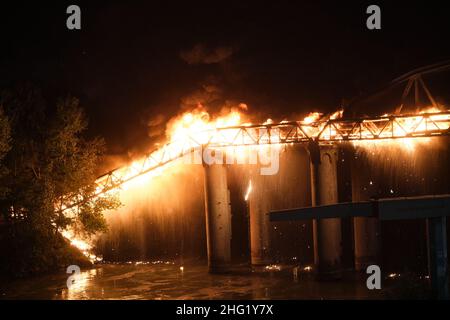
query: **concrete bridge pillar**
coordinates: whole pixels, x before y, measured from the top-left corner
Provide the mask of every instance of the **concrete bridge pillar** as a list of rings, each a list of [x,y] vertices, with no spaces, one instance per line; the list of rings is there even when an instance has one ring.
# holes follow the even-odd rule
[[[314,219],[313,224],[314,248],[314,259],[319,279],[340,278],[342,271],[342,241],[341,218],[329,218],[327,219]],[[332,146],[320,146],[315,142],[311,142],[309,146],[310,157],[312,205],[317,206],[321,205],[334,204],[338,202],[337,165],[337,161],[338,157],[336,148]]]
[[[252,190],[249,197],[250,235],[251,264],[257,266],[271,264],[270,251],[270,226],[269,215],[271,199],[270,194],[272,189],[266,183],[271,181],[269,177],[260,175],[257,173],[252,176]]]
[[[228,271],[231,263],[231,212],[228,187],[227,182],[227,171],[225,165],[219,164],[214,164],[210,165],[204,165],[204,173],[205,181],[204,185],[205,193],[206,233],[207,239],[207,251],[209,272],[214,273],[219,273]]]

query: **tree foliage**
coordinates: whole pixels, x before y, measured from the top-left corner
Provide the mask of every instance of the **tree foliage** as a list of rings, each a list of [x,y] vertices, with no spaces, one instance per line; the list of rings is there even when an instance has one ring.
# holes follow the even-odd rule
[[[0,177],[1,184],[6,190],[0,200],[0,209],[4,220],[14,226],[11,230],[12,245],[23,244],[34,255],[46,255],[42,252],[62,241],[58,231],[69,227],[89,235],[106,230],[107,226],[102,211],[117,208],[120,204],[117,198],[110,196],[102,198],[93,198],[97,165],[104,150],[104,141],[99,138],[88,139],[84,137],[88,122],[78,100],[70,97],[57,101],[55,106],[47,106],[39,90],[26,85],[12,92],[2,92],[0,103],[5,111],[0,113],[0,160],[3,155],[2,165],[6,168]],[[74,210],[72,216],[60,211],[66,201],[74,198],[82,199],[83,203]]]

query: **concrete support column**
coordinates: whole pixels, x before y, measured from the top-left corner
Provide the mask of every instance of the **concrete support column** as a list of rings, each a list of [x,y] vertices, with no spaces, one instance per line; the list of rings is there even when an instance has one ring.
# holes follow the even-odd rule
[[[316,219],[313,223],[314,245],[314,253],[315,263],[319,278],[340,278],[342,270],[342,242],[341,219],[337,218],[331,218],[327,219]],[[338,202],[337,170],[337,150],[332,146],[320,146],[316,143],[312,142],[309,147],[311,162],[311,182],[312,204],[314,206],[333,204]]]
[[[270,188],[266,188],[265,183],[269,178],[256,173],[252,178],[252,190],[249,196],[250,235],[251,265],[267,265],[271,263],[270,252],[270,223],[268,214],[271,208],[270,205]]]
[[[231,212],[229,200],[229,195],[227,183],[227,174],[226,167],[221,164],[204,165],[205,189],[205,202],[206,224],[207,248],[209,272],[214,273],[228,272],[231,260]]]

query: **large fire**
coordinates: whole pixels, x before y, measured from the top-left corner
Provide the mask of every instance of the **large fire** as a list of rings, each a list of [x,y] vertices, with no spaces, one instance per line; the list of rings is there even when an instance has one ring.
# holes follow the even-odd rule
[[[379,117],[360,120],[358,130],[355,130],[355,123],[342,120],[343,109],[327,115],[317,112],[308,113],[302,120],[291,122],[285,120],[275,124],[273,120],[268,119],[261,125],[254,125],[250,123],[246,104],[241,104],[236,107],[224,109],[218,116],[211,115],[202,105],[191,111],[185,112],[171,119],[167,125],[166,136],[168,142],[148,155],[134,161],[130,164],[116,170],[111,174],[99,178],[97,182],[99,186],[97,192],[100,197],[102,193],[113,192],[118,188],[127,189],[131,184],[134,186],[160,175],[168,168],[181,163],[183,158],[187,156],[191,157],[194,152],[205,145],[221,146],[228,153],[237,158],[241,157],[249,150],[253,148],[262,149],[288,143],[283,134],[273,134],[278,125],[281,129],[285,126],[296,124],[307,137],[321,141],[338,142],[350,139],[357,147],[370,148],[387,145],[395,145],[412,153],[418,143],[430,143],[430,137],[421,137],[423,132],[429,132],[446,130],[450,129],[450,113],[444,113],[438,108],[426,108],[413,115],[384,115]],[[72,234],[66,233],[72,244],[89,256],[91,247],[87,242],[77,238]],[[249,133],[243,134],[242,127],[256,131],[257,138]],[[250,182],[245,198],[247,200],[252,188]],[[111,182],[107,179],[118,179]],[[110,188],[104,188],[108,183]]]
[[[179,159],[190,157],[204,145],[222,146],[225,151],[237,158],[243,157],[248,150],[253,148],[262,149],[270,145],[290,143],[280,137],[283,135],[268,134],[267,129],[260,126],[265,126],[273,131],[279,126],[297,123],[307,137],[323,141],[338,142],[348,138],[357,146],[367,148],[386,145],[396,145],[409,151],[413,151],[415,146],[420,143],[430,143],[429,137],[418,138],[421,132],[426,132],[434,129],[439,130],[448,130],[450,125],[450,117],[448,113],[442,114],[442,110],[436,107],[426,108],[412,116],[406,116],[384,115],[377,118],[362,119],[359,130],[355,131],[355,125],[341,120],[343,113],[342,109],[328,115],[318,112],[312,112],[306,115],[302,120],[294,122],[283,120],[277,124],[269,118],[260,125],[253,125],[248,121],[247,108],[246,104],[241,104],[236,107],[223,109],[218,116],[213,116],[202,106],[174,117],[167,124],[166,136],[168,142],[145,157],[137,159],[130,164],[115,170],[113,174],[102,176],[97,181],[98,185],[97,194],[110,192],[118,187],[126,189],[131,184],[135,185],[162,174],[166,168],[173,166]],[[256,132],[254,136],[250,134],[242,134],[243,127]],[[110,188],[104,188],[105,184],[109,184]],[[430,123],[435,127],[430,129]]]
[[[111,175],[99,178],[98,194],[111,191],[117,188],[104,189],[104,180],[114,177],[121,177],[109,184],[126,189],[130,184],[137,185],[161,174],[168,168],[180,163],[183,158],[190,157],[205,145],[216,146],[241,161],[247,154],[248,150],[256,148],[260,150],[266,148],[270,145],[277,147],[281,144],[290,142],[283,138],[283,134],[274,134],[276,127],[294,123],[286,120],[276,123],[269,118],[260,125],[254,125],[249,122],[248,110],[246,104],[241,104],[235,107],[224,109],[216,116],[211,115],[203,106],[199,106],[195,109],[183,113],[173,118],[168,122],[166,131],[167,143],[148,155],[134,161],[130,164],[118,169]],[[412,115],[385,115],[374,118],[362,119],[359,124],[359,129],[355,131],[355,124],[342,119],[343,113],[342,109],[328,115],[318,112],[312,112],[306,115],[302,120],[294,122],[298,124],[306,136],[317,140],[335,142],[350,140],[356,146],[367,148],[371,148],[385,145],[390,146],[394,145],[412,152],[417,144],[424,143],[430,143],[430,137],[421,137],[423,132],[433,132],[433,130],[448,130],[450,126],[450,115],[435,107],[428,107]],[[251,133],[243,134],[242,128],[247,128],[256,132],[254,137]],[[265,133],[264,130],[273,130]]]
[[[130,164],[117,170],[119,175],[124,182],[120,186],[125,189],[131,184],[136,185],[150,178],[158,176],[167,168],[176,164],[176,160],[180,160],[183,156],[190,157],[192,152],[201,146],[210,142],[217,142],[222,139],[229,140],[233,138],[233,131],[229,131],[225,134],[217,135],[217,128],[230,127],[245,125],[250,125],[250,123],[245,123],[245,112],[248,107],[244,104],[240,104],[239,106],[222,110],[220,115],[213,117],[202,105],[193,110],[185,112],[171,119],[167,124],[166,135],[168,142],[147,156],[137,159]],[[140,172],[148,170],[150,170],[144,175],[139,175]],[[101,192],[101,188],[97,191]]]

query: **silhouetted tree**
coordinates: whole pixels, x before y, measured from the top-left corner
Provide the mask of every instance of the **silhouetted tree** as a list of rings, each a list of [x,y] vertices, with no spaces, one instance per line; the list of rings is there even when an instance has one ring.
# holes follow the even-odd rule
[[[4,175],[0,177],[2,185],[8,190],[0,202],[0,210],[5,220],[12,226],[10,232],[11,250],[23,250],[15,262],[20,267],[18,272],[39,271],[53,268],[60,264],[58,255],[62,254],[61,244],[64,240],[58,232],[69,227],[75,230],[89,235],[106,229],[106,222],[102,214],[104,210],[117,208],[120,204],[116,197],[110,196],[99,198],[94,197],[96,168],[104,148],[103,140],[98,138],[87,139],[82,136],[87,127],[87,121],[77,99],[70,97],[57,102],[55,107],[47,107],[38,89],[30,86],[24,86],[12,92],[5,92],[0,96],[5,115],[0,112],[0,136],[0,152],[0,156],[4,154],[3,162],[6,168]],[[83,204],[63,213],[61,207],[74,199],[81,200]],[[8,144],[10,131],[12,142],[10,149]],[[10,123],[3,128],[3,120]],[[29,268],[28,263],[33,263],[33,267]]]

